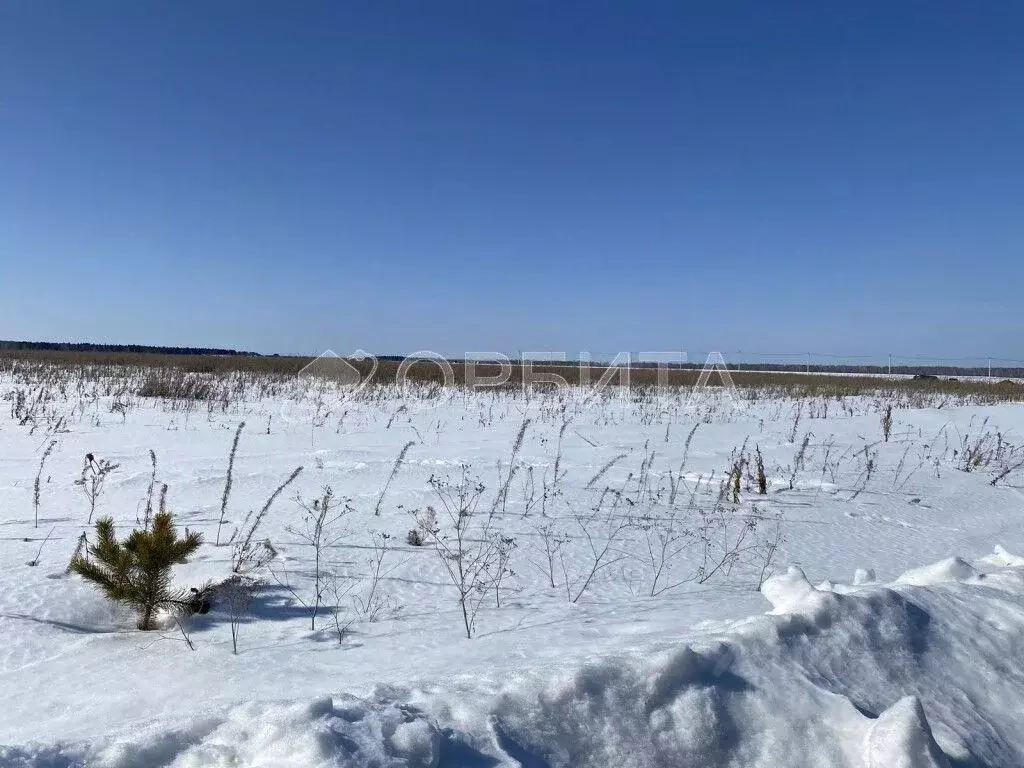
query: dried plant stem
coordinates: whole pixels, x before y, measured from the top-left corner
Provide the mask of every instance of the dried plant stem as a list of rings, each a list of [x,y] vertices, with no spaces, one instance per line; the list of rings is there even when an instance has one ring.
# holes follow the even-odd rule
[[[402,464],[409,449],[415,445],[415,441],[408,441],[398,455],[390,473],[382,489],[375,506],[374,512],[375,516],[379,516],[381,507],[389,486],[397,474]]]
[[[44,467],[45,462],[57,444],[57,440],[51,440],[49,444],[42,454],[34,484],[33,500],[34,508],[34,526],[38,528],[39,522],[39,511],[41,496],[41,477]]]
[[[152,468],[151,477],[148,485],[147,494],[147,501],[143,521],[142,521],[144,529],[148,529],[151,521],[153,509],[153,496],[156,482],[157,462],[157,458],[154,450],[150,449],[149,453],[150,455]]]
[[[240,435],[245,426],[245,421],[239,423],[235,433],[231,448],[229,455],[226,480],[221,502],[221,507],[216,536],[215,545],[220,546],[220,537],[233,482],[233,466],[239,443]]]

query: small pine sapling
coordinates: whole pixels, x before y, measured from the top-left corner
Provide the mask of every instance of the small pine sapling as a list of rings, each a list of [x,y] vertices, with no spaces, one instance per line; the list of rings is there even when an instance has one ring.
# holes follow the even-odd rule
[[[88,558],[77,554],[71,563],[71,570],[99,587],[109,599],[128,605],[139,613],[138,629],[153,630],[156,611],[162,609],[172,609],[187,613],[204,612],[209,607],[203,592],[196,590],[172,590],[171,585],[171,570],[173,565],[186,563],[189,557],[197,551],[203,541],[200,533],[186,531],[183,537],[178,536],[171,513],[162,512],[155,515],[149,530],[135,529],[124,542],[117,541],[112,518],[104,517],[96,522],[96,543],[88,547]]]

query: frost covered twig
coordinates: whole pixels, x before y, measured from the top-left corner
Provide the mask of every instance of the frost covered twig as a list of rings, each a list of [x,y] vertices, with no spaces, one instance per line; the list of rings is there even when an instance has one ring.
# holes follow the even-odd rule
[[[81,487],[90,504],[90,511],[87,524],[91,524],[98,498],[102,495],[106,477],[120,466],[117,464],[113,464],[106,459],[96,460],[92,453],[87,453],[85,459],[80,478],[75,480],[75,484]]]
[[[240,529],[235,529],[228,543],[234,542],[241,529],[242,537],[235,545],[232,556],[232,570],[234,574],[253,573],[268,564],[277,554],[268,539],[257,543],[256,534],[271,506],[284,489],[294,481],[304,468],[299,466],[281,483],[269,497],[259,512],[254,515],[252,511],[247,514]],[[161,500],[161,510],[164,505]]]
[[[390,473],[382,489],[375,505],[374,513],[375,517],[380,515],[380,510],[388,489],[398,472],[403,462],[408,451],[416,444],[415,441],[409,441],[403,447],[397,457]]]
[[[216,547],[220,545],[220,536],[233,483],[233,467],[241,433],[245,426],[245,422],[241,421],[238,426],[235,433],[229,455],[225,485],[222,495],[220,513],[215,542]]]
[[[493,527],[494,516],[479,514],[479,507],[485,488],[479,481],[469,479],[465,465],[457,483],[432,477],[429,481],[437,496],[445,516],[443,523],[438,522],[436,513],[430,506],[424,511],[413,511],[413,517],[425,537],[435,545],[435,550],[451,582],[456,589],[466,637],[472,638],[475,630],[477,613],[485,596],[498,587],[503,577],[509,574],[507,551],[515,542]]]
[[[37,474],[35,478],[33,490],[34,522],[34,526],[38,529],[39,519],[39,511],[41,495],[41,477],[44,467],[46,461],[57,444],[57,440],[51,440],[41,456]]]

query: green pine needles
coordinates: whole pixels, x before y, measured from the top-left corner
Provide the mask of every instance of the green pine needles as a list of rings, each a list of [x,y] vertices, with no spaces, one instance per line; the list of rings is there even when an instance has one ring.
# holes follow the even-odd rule
[[[202,593],[196,590],[171,590],[171,569],[174,564],[184,564],[202,543],[202,534],[186,531],[184,537],[179,539],[170,512],[160,512],[153,517],[151,528],[134,530],[123,543],[116,540],[112,517],[104,517],[96,522],[97,543],[89,546],[87,555],[78,554],[71,560],[70,569],[100,588],[109,599],[126,604],[139,612],[138,629],[153,630],[155,614],[159,609],[169,608],[187,613],[204,612],[205,604]]]

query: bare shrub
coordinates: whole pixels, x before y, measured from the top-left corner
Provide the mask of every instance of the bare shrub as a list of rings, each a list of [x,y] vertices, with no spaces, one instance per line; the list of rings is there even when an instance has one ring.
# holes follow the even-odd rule
[[[758,517],[750,515],[738,515],[718,503],[708,509],[698,508],[696,536],[700,549],[700,564],[695,575],[695,581],[700,584],[705,583],[721,572],[727,575],[736,567],[748,561],[751,554],[757,551],[753,535],[758,525]]]
[[[106,459],[96,460],[92,453],[88,453],[85,458],[80,478],[74,481],[77,486],[81,487],[90,504],[90,510],[87,524],[91,525],[97,502],[103,492],[105,481],[108,475],[119,468],[119,464],[113,464]]]
[[[331,626],[339,645],[343,645],[355,621],[355,617],[347,616],[343,609],[344,598],[351,590],[355,584],[354,580],[343,577],[335,571],[327,573],[325,593],[331,600],[327,607],[331,622]],[[375,621],[375,617],[370,619]]]
[[[544,558],[542,564],[532,563],[547,577],[549,584],[552,589],[556,588],[555,575],[555,564],[559,557],[562,547],[572,539],[558,529],[550,522],[535,528]]]
[[[985,468],[992,462],[998,447],[997,435],[986,428],[988,423],[987,417],[980,426],[976,434],[972,434],[969,430],[962,438],[959,450],[954,450],[954,458],[958,460],[958,468],[965,473]]]
[[[414,528],[407,531],[406,542],[408,545],[416,547],[421,547],[426,543],[422,531],[418,528]]]
[[[365,596],[355,595],[353,601],[358,613],[371,623],[377,621],[384,612],[395,609],[390,597],[382,592],[381,582],[394,568],[385,568],[385,561],[391,549],[390,544],[391,538],[389,534],[381,532],[370,532],[373,553],[370,559],[370,569],[368,579],[369,585]]]
[[[999,482],[1003,481],[1011,475],[1024,469],[1024,448],[1017,446],[1012,446],[1001,459],[1001,466],[999,466],[990,483],[992,486],[996,486]]]
[[[228,618],[231,636],[233,654],[238,655],[238,642],[241,625],[248,615],[252,600],[259,587],[259,582],[235,574],[216,587],[215,594],[216,600],[223,605]]]
[[[324,596],[331,581],[338,577],[331,569],[326,560],[326,550],[339,542],[345,533],[336,530],[336,524],[351,510],[346,501],[336,498],[331,487],[325,485],[320,496],[309,501],[297,494],[295,501],[304,512],[302,527],[286,527],[286,531],[313,550],[312,596],[305,596],[292,587],[286,578],[278,580],[296,599],[299,603],[311,611],[311,630],[316,630],[316,619],[324,602]],[[279,577],[271,570],[274,577]]]
[[[606,487],[590,510],[573,516],[579,540],[586,543],[586,555],[581,568],[572,575],[566,560],[564,547],[559,550],[559,560],[564,580],[568,600],[573,603],[578,602],[599,572],[624,559],[625,555],[615,549],[616,543],[632,523],[627,509],[635,503],[627,497],[624,486],[618,490]]]
[[[779,548],[783,540],[783,517],[780,512],[776,517],[772,531],[761,543],[759,549],[759,554],[761,561],[761,567],[758,577],[756,588],[759,591],[767,578],[772,575],[772,567]]]
[[[665,582],[677,560],[693,545],[696,535],[679,509],[673,506],[669,506],[661,513],[651,510],[637,518],[636,525],[642,535],[644,547],[638,556],[643,565],[650,570],[651,576],[649,595],[654,598],[693,579],[692,574]]]
[[[465,465],[458,480],[453,482],[432,476],[429,482],[439,500],[444,516],[443,522],[439,522],[437,513],[430,507],[423,511],[417,510],[412,513],[417,526],[432,543],[449,579],[456,588],[466,637],[472,639],[476,626],[476,618],[483,600],[492,589],[497,589],[503,577],[508,575],[507,562],[504,552],[510,541],[496,529],[494,515],[480,513],[479,508],[485,487],[477,481],[469,478]]]

